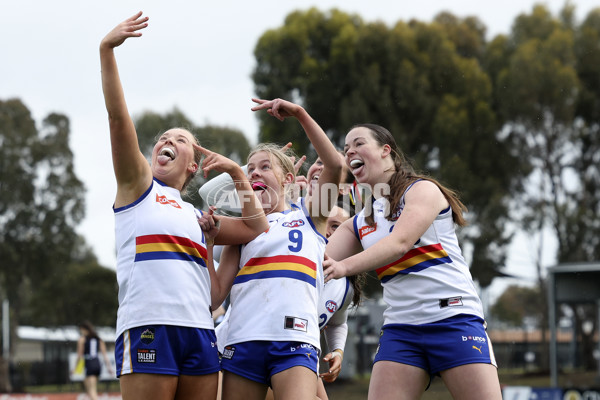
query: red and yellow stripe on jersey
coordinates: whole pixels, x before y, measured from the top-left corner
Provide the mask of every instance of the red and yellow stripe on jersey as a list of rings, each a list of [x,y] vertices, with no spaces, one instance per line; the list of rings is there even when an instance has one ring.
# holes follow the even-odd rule
[[[251,258],[239,272],[234,281],[234,285],[256,279],[281,278],[288,278],[300,280],[316,286],[316,264],[308,258],[292,255],[282,255],[278,256]]]
[[[192,261],[206,268],[207,251],[203,246],[187,238],[169,235],[147,235],[145,236],[140,236],[136,238],[136,250],[135,261],[143,261],[163,259],[171,259],[188,261]]]
[[[438,265],[452,262],[448,254],[439,243],[437,244],[424,246],[412,249],[408,252],[400,259],[377,269],[376,270],[378,277],[383,284],[398,274],[407,274],[420,271],[432,266]]]

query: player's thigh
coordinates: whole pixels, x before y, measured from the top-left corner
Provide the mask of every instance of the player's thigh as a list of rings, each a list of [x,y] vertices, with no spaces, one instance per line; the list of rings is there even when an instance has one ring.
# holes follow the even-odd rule
[[[229,371],[223,371],[222,390],[222,400],[264,400],[266,395],[268,386],[264,384],[256,382],[236,374]]]
[[[389,399],[398,400],[405,400],[420,399],[428,384],[430,378],[428,372],[421,368],[405,364],[389,361],[379,361],[374,364],[370,381],[368,399],[373,400],[385,400]]]
[[[318,379],[317,388],[317,397],[321,400],[328,400],[328,396],[325,388],[323,380],[320,378]]]
[[[440,372],[440,374],[447,388],[455,399],[468,400],[484,399],[495,400],[502,400],[501,389],[496,367],[490,364],[475,363],[473,364],[467,364],[456,367]]]
[[[314,399],[317,392],[317,376],[315,372],[308,368],[303,366],[296,366],[274,374],[271,378],[271,383],[274,394],[275,400],[285,399],[286,400],[295,400]]]
[[[213,373],[211,374],[194,376],[190,375],[180,375],[179,378],[175,400],[213,400],[217,397],[218,385],[218,373]]]
[[[173,375],[147,374],[143,373],[124,374],[120,378],[121,395],[123,400],[135,400],[139,399],[152,400],[157,400],[174,399],[178,383],[178,377]]]

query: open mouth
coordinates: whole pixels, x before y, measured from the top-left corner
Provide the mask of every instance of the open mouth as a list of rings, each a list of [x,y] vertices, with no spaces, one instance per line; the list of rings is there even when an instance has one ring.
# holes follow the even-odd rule
[[[160,152],[159,155],[161,156],[165,156],[173,160],[175,159],[175,153],[173,149],[168,147],[163,147]]]
[[[252,185],[252,189],[255,191],[261,190],[263,191],[267,189],[267,186],[262,182],[253,182]]]
[[[350,161],[350,166],[352,170],[353,173],[359,172],[360,168],[365,165],[363,161],[358,159],[353,159],[355,160]]]

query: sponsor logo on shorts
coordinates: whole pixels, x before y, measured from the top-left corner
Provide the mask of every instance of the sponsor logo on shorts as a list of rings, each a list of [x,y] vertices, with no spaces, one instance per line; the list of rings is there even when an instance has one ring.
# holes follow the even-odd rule
[[[178,209],[181,209],[181,206],[176,202],[178,201],[168,199],[166,196],[159,196],[157,193],[156,195],[156,202],[160,204],[166,205],[170,205]]]
[[[140,363],[156,363],[156,350],[154,349],[138,349],[137,352],[137,362]]]
[[[296,228],[304,225],[304,221],[300,219],[298,220],[294,220],[289,222],[285,222],[281,225],[284,227],[292,228]]]
[[[377,224],[376,224],[372,226],[364,226],[359,229],[359,235],[360,239],[362,239],[369,234],[375,232],[377,228]]]
[[[328,312],[333,313],[337,311],[338,307],[337,303],[336,302],[332,300],[328,300],[326,303],[326,310],[327,308]]]
[[[468,335],[470,336],[462,336],[462,340],[463,342],[468,341],[474,341],[478,343],[486,343],[487,341],[485,337],[476,336],[472,336]]]
[[[479,347],[477,347],[474,345],[471,347],[476,350],[481,354],[482,354],[481,348],[482,348],[481,344]]]
[[[441,299],[439,300],[439,304],[440,308],[448,307],[463,306],[462,297],[463,296],[456,296],[458,297],[454,297],[445,299]]]
[[[235,349],[235,347],[233,346],[226,346],[223,351],[222,357],[226,359],[232,359],[234,355]]]
[[[284,329],[288,329],[300,331],[305,332],[307,332],[308,321],[305,319],[294,317],[286,316],[285,318]]]
[[[155,337],[155,329],[153,328],[147,328],[141,333],[140,338],[141,342],[145,344],[149,344],[153,342]]]

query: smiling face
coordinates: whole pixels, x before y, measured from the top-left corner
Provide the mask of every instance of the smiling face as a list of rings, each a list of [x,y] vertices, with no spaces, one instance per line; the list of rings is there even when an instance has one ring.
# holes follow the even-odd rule
[[[167,131],[161,135],[153,149],[151,165],[153,176],[170,186],[174,187],[181,190],[189,175],[193,173],[198,169],[198,165],[195,159],[195,154],[193,145],[196,141],[192,134],[184,129],[175,128]]]
[[[388,144],[382,145],[377,142],[368,128],[364,127],[355,127],[346,136],[344,149],[346,165],[350,168],[357,182],[373,186],[378,183],[387,183],[394,170],[394,163],[391,154],[391,148]]]
[[[279,164],[276,158],[266,151],[258,151],[252,154],[248,160],[248,168],[247,173],[248,179],[255,193],[262,205],[265,213],[280,212],[286,210],[285,193],[285,185],[293,182],[294,178],[292,174],[285,174],[282,168]]]

